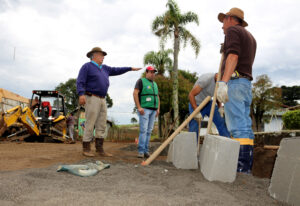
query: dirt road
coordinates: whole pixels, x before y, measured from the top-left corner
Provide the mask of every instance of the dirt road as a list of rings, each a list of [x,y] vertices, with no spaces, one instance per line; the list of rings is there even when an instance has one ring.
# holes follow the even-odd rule
[[[78,141],[76,144],[48,143],[20,143],[0,142],[0,171],[8,171],[24,169],[29,168],[39,168],[48,167],[54,164],[69,164],[76,163],[80,161],[85,159],[85,157],[81,155],[82,147]],[[136,158],[136,151],[121,150],[121,148],[128,146],[128,143],[119,143],[105,142],[104,145],[106,150],[115,155],[111,158],[105,158],[105,160],[110,162],[121,161],[138,164],[142,161]],[[99,157],[95,157],[94,159],[104,160]]]
[[[269,179],[262,179],[251,176],[253,175],[238,174],[235,182],[231,184],[216,182],[209,182],[205,180],[199,170],[179,170],[164,161],[165,157],[161,156],[149,166],[140,166],[141,160],[136,158],[135,146],[131,144],[105,142],[105,149],[114,154],[114,158],[100,158],[86,159],[81,154],[81,144],[21,143],[4,143],[0,142],[0,205],[231,205],[286,205],[271,198],[268,194]],[[95,176],[83,178],[68,173],[55,171],[59,164],[68,164],[81,163],[98,160],[111,164],[111,167],[100,172]]]

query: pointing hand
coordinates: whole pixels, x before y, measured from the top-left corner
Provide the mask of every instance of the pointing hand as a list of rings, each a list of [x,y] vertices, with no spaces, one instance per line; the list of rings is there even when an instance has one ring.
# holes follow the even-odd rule
[[[132,67],[131,70],[134,71],[138,71],[142,69],[140,68],[136,68]]]

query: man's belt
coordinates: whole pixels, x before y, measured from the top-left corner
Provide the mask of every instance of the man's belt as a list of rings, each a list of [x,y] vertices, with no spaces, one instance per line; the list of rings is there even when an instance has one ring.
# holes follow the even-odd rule
[[[251,78],[245,75],[238,73],[239,72],[235,70],[231,76],[230,80],[231,79],[232,80],[240,78],[245,78],[251,81]]]
[[[104,96],[99,96],[90,92],[85,92],[85,94],[89,96],[93,96],[103,99],[106,97]]]

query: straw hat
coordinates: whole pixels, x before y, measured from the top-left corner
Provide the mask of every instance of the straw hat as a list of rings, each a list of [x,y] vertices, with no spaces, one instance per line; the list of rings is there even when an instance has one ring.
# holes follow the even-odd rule
[[[223,22],[223,18],[224,20],[225,16],[233,16],[237,17],[242,20],[242,26],[244,27],[248,26],[248,24],[244,19],[244,14],[243,10],[242,10],[238,8],[231,8],[230,11],[225,14],[223,13],[219,13],[218,18],[218,19],[222,24]]]
[[[96,52],[100,52],[105,56],[108,54],[99,47],[95,47],[90,51],[88,52],[86,56],[89,58],[90,58],[92,54]]]

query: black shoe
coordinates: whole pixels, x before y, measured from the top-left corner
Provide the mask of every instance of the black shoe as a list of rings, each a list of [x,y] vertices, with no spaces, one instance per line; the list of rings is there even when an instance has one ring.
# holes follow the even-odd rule
[[[147,158],[151,157],[149,156],[151,155],[147,152],[148,153],[144,153],[144,157]]]

